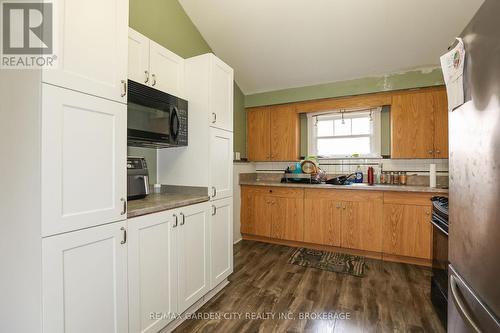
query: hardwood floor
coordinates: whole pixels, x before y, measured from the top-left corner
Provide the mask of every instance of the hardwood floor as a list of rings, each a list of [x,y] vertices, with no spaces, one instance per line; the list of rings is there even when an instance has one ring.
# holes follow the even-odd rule
[[[198,311],[197,315],[203,315],[206,319],[190,319],[177,328],[175,332],[348,332],[445,332],[434,311],[430,299],[430,270],[410,265],[367,259],[366,276],[362,278],[293,265],[286,263],[294,248],[251,241],[242,241],[234,247],[234,272],[229,278],[231,283]],[[250,316],[261,316],[254,319]],[[285,318],[278,318],[280,314]]]

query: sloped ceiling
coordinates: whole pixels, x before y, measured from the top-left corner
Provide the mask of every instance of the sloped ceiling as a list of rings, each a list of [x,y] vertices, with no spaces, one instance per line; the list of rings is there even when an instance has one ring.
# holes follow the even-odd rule
[[[245,94],[249,94],[391,73],[423,67],[439,65],[439,57],[460,33],[484,0],[184,0],[178,0],[215,53],[235,69],[236,80]]]

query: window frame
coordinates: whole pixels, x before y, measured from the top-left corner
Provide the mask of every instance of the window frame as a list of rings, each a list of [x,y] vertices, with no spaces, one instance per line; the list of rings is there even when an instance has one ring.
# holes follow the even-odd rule
[[[323,120],[337,120],[343,118],[340,110],[327,111],[307,114],[308,140],[308,156],[317,156],[320,158],[340,158],[344,159],[349,158],[381,158],[381,113],[382,107],[377,108],[356,110],[343,110],[344,119],[362,118],[364,116],[369,116],[371,110],[372,114],[372,119],[370,129],[370,134],[350,135],[317,136],[317,126],[315,126],[315,118],[319,117]],[[320,138],[355,138],[358,137],[370,137],[370,149],[371,153],[367,154],[361,154],[358,156],[339,154],[323,156],[318,156],[317,147],[317,140]]]

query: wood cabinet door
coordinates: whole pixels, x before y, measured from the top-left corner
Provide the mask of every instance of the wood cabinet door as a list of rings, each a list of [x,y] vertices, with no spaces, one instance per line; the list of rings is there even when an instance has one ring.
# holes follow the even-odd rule
[[[321,195],[314,190],[306,190],[304,202],[304,241],[309,243],[333,246],[339,247],[341,244],[341,221],[342,215],[341,202],[337,200],[332,196],[326,195]]]
[[[434,158],[448,158],[449,151],[448,148],[448,109],[447,94],[445,89],[441,89],[436,91],[432,93],[434,105]]]
[[[247,153],[249,161],[267,161],[271,159],[270,152],[270,113],[268,107],[263,107],[259,108],[255,108],[247,110]]]
[[[218,200],[212,202],[212,209],[210,221],[211,249],[210,253],[211,263],[211,289],[215,288],[215,287],[227,278],[233,271],[233,214],[233,198],[227,198],[226,199]]]
[[[127,141],[126,133],[127,123],[127,108],[124,104],[43,83],[42,92],[41,130],[42,214],[42,235],[47,236],[126,219],[126,171]]]
[[[349,201],[342,201],[342,207],[341,246],[347,248],[377,252],[382,252],[382,230],[383,208],[383,202],[382,195],[376,195],[365,198],[363,194],[359,194],[359,198],[357,198],[358,194],[353,194],[353,199]]]
[[[150,81],[149,64],[150,40],[145,36],[130,28],[129,27],[128,44],[128,78],[139,83],[149,85]]]
[[[432,92],[412,92],[393,96],[391,110],[391,158],[433,158],[434,154],[434,100]]]
[[[241,190],[241,233],[246,234],[266,237],[270,237],[271,229],[271,207],[269,203],[271,200],[265,193],[267,192],[250,187],[243,186]]]
[[[43,70],[42,78],[43,82],[120,102],[126,103],[127,59],[128,14],[129,4],[128,0],[59,0],[54,6],[54,30],[58,35],[54,37],[56,43],[54,53],[57,57],[57,68]]]
[[[299,159],[300,151],[300,129],[299,114],[296,113],[294,106],[286,105],[270,106],[270,159],[274,161],[294,161]]]
[[[179,208],[179,224],[176,231],[177,233],[178,272],[178,312],[181,313],[192,305],[208,292],[210,289],[209,267],[210,263],[209,253],[210,255],[209,212],[210,209],[207,203]]]
[[[150,43],[150,84],[152,87],[172,95],[184,98],[184,59],[155,42],[151,40]]]
[[[384,204],[384,253],[418,258],[431,259],[432,228],[430,223],[431,207],[429,206],[395,204]]]
[[[128,332],[127,265],[127,246],[124,235],[125,221],[100,226],[53,236],[42,239],[42,300],[43,312],[42,316],[43,332],[59,333],[70,332],[82,333],[93,332]]]
[[[209,98],[210,108],[210,114],[209,116],[210,126],[216,127],[228,131],[233,131],[233,69],[226,64],[214,55],[211,55],[210,85],[210,94]]]
[[[209,181],[211,189],[210,195],[212,200],[231,197],[233,193],[233,133],[231,132],[211,127],[210,130],[210,136],[209,149],[210,153],[209,162]]]
[[[158,332],[172,320],[177,310],[177,265],[174,240],[174,211],[168,211],[139,217],[128,220],[128,268],[129,302],[129,323],[131,332]],[[151,316],[151,314],[163,314],[157,317]]]
[[[304,226],[303,211],[303,190],[290,190],[289,195],[283,196],[271,196],[268,205],[271,205],[271,238],[296,241],[303,241]]]

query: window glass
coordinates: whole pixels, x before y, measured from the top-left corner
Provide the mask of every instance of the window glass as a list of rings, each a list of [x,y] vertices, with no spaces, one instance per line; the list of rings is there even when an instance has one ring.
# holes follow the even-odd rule
[[[340,119],[336,119],[335,122],[335,136],[340,136],[351,135],[351,119],[343,119],[345,120]]]
[[[319,156],[343,155],[360,154],[367,154],[371,153],[370,144],[370,137],[355,137],[351,138],[319,138],[317,142],[317,150]]]
[[[328,136],[333,136],[333,120],[321,120],[317,122],[317,136],[321,137]]]
[[[352,135],[357,135],[370,134],[371,130],[370,127],[370,122],[369,115],[368,117],[358,118],[356,118],[352,119]]]

